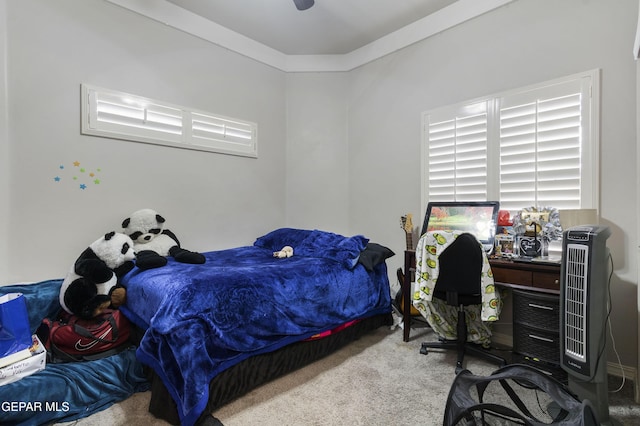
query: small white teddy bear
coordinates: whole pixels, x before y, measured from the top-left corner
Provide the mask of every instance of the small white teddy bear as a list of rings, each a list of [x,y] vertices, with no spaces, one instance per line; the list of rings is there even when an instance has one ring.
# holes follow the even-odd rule
[[[293,248],[290,246],[285,246],[279,251],[273,252],[273,257],[280,258],[287,258],[293,256]]]

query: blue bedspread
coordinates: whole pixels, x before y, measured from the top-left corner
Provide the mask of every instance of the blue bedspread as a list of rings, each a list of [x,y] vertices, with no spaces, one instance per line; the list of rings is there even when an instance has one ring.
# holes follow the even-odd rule
[[[206,263],[202,265],[181,264],[170,259],[167,266],[145,271],[135,269],[122,280],[127,289],[127,305],[120,309],[133,321],[146,331],[137,353],[139,359],[153,368],[162,379],[175,401],[183,424],[192,425],[207,405],[209,381],[223,370],[253,355],[269,352],[355,319],[390,312],[390,293],[386,265],[382,262],[369,272],[357,262],[359,253],[369,241],[363,237],[348,238],[318,231],[297,231],[292,234],[281,231],[295,251],[293,257],[281,259],[272,257],[272,251],[282,249],[282,242],[272,234],[257,240],[255,245],[205,253]]]

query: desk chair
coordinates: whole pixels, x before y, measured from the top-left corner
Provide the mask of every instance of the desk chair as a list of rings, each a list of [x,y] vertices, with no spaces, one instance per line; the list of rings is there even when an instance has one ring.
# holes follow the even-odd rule
[[[449,340],[423,343],[420,351],[423,355],[428,353],[428,348],[457,349],[456,373],[463,369],[463,361],[465,353],[470,353],[488,361],[494,362],[501,366],[506,364],[506,360],[488,351],[477,344],[467,342],[467,327],[464,306],[482,304],[481,287],[481,275],[485,253],[474,235],[467,233],[462,233],[441,253],[438,259],[439,267],[439,272],[433,296],[444,301],[449,305],[457,307],[457,340],[453,341]]]

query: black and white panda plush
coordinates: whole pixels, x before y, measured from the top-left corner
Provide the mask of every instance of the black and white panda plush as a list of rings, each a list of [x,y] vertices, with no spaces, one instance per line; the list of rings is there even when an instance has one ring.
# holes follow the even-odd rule
[[[167,229],[163,229],[165,219],[155,211],[151,209],[142,209],[133,213],[122,222],[123,232],[129,236],[134,242],[134,249],[136,253],[136,266],[142,270],[161,267],[168,263],[167,256],[171,256],[178,262],[193,264],[200,264],[205,263],[205,258],[202,254],[183,249],[174,233]]]
[[[123,233],[109,232],[89,245],[78,258],[63,281],[60,291],[59,300],[62,307],[66,312],[88,319],[96,317],[106,308],[117,308],[125,302],[126,294],[126,289],[118,283],[118,279],[134,268],[135,253],[132,239]]]

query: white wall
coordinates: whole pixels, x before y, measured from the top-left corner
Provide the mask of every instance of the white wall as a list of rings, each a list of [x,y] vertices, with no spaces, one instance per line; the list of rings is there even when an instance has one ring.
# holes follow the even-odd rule
[[[348,197],[349,193],[348,172],[347,128],[348,113],[345,94],[348,90],[347,81],[348,75],[343,73],[309,73],[307,74],[290,74],[287,78],[287,222],[289,226],[304,228],[329,230],[333,232],[347,234],[349,230],[348,215]]]
[[[576,0],[519,0],[362,67],[350,73],[349,126],[349,215],[351,232],[363,232],[401,254],[406,242],[398,224],[400,215],[409,212],[419,217],[424,207],[420,205],[420,114],[426,110],[595,68],[602,69],[601,136],[601,209],[602,223],[610,226],[613,233],[608,242],[615,267],[612,283],[613,309],[611,316],[615,340],[624,365],[637,366],[637,283],[636,258],[637,237],[636,180],[636,64],[631,54],[638,12],[638,1],[632,0],[611,2]],[[402,256],[396,256],[389,261],[392,270],[402,264]],[[609,352],[609,361],[616,362],[614,355]]]
[[[8,99],[9,117],[9,155],[0,155],[2,206],[10,205],[10,218],[0,211],[0,222],[11,224],[8,238],[3,241],[0,257],[8,261],[0,276],[3,284],[61,277],[84,248],[106,231],[120,229],[121,221],[138,208],[153,208],[162,214],[185,248],[202,251],[252,243],[255,237],[285,223],[285,200],[286,74],[103,1],[47,0],[1,1],[6,10]],[[80,84],[84,82],[258,123],[259,159],[255,159],[165,147],[80,135]],[[101,182],[82,191],[72,176],[82,176],[96,169]],[[88,170],[83,175],[72,162],[77,161]],[[54,182],[56,174],[64,179]],[[2,255],[8,246],[11,253]]]
[[[8,233],[10,224],[9,219],[9,214],[10,208],[9,204],[10,182],[10,155],[8,138],[7,119],[7,101],[6,78],[6,63],[5,58],[7,34],[6,33],[6,10],[4,1],[0,1],[0,200],[4,200],[0,204],[0,285],[9,266],[8,253],[8,244],[4,242],[8,241]]]

